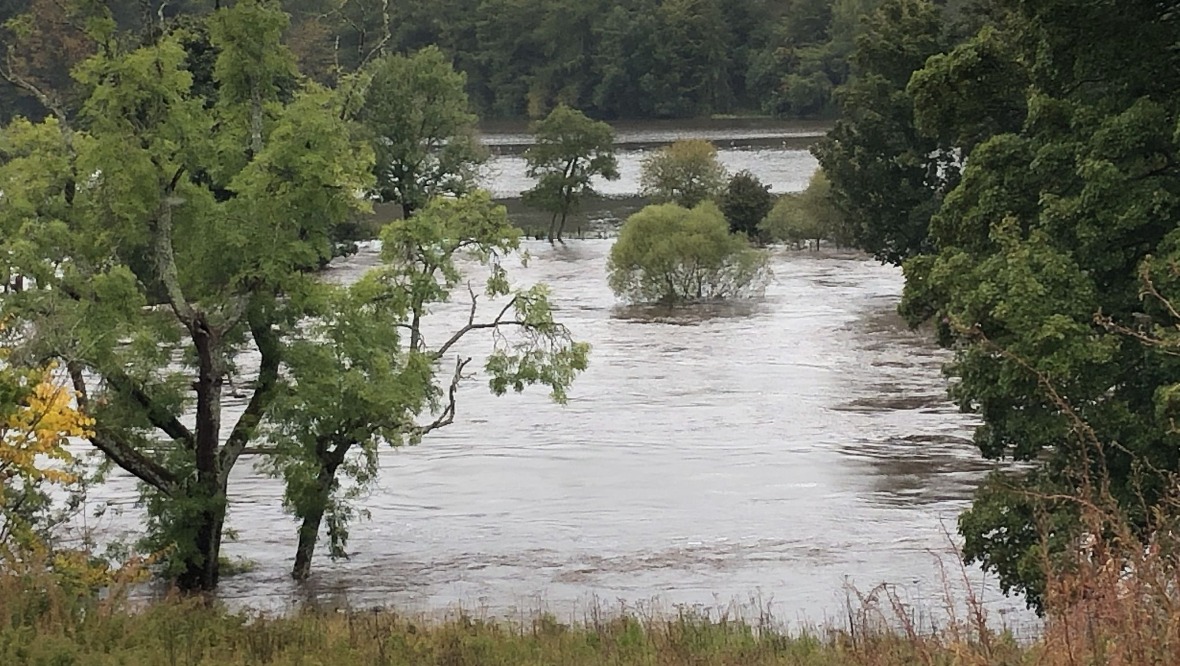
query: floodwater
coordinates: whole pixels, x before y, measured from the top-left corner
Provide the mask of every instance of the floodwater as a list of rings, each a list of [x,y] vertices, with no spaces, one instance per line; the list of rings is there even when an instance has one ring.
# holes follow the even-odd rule
[[[317,557],[312,580],[300,587],[287,578],[294,554],[296,525],[281,509],[281,485],[242,461],[234,471],[229,525],[237,537],[224,546],[225,555],[254,562],[253,571],[224,579],[220,595],[234,605],[279,611],[304,602],[432,613],[460,607],[499,613],[549,610],[570,619],[596,606],[689,604],[710,609],[735,605],[745,612],[769,611],[782,620],[842,618],[846,596],[887,583],[920,614],[939,615],[947,586],[962,602],[967,584],[993,609],[1006,614],[1021,603],[1001,598],[994,583],[973,567],[961,575],[953,557],[955,521],[987,467],[969,441],[974,423],[948,403],[940,368],[947,358],[926,335],[909,331],[894,313],[903,282],[899,271],[859,256],[777,251],[772,262],[775,277],[760,301],[736,307],[671,311],[621,307],[606,285],[605,263],[611,240],[589,240],[560,245],[526,243],[532,261],[511,273],[515,282],[551,284],[561,318],[577,338],[593,344],[590,369],[577,379],[567,406],[552,404],[542,389],[495,399],[478,378],[461,390],[457,421],[416,447],[383,451],[378,486],[359,503],[370,518],[353,523],[347,562]],[[788,134],[742,129],[724,138],[721,157],[731,169],[750,167],[777,191],[801,190],[816,166],[805,150],[783,146]],[[109,537],[142,530],[133,481],[117,474],[91,498],[117,508],[91,524]],[[674,136],[648,129],[623,134],[621,191],[637,190],[635,173],[644,150]],[[373,247],[332,266],[327,278],[350,282],[378,260]],[[522,189],[512,152],[502,152],[492,164],[502,170],[492,186],[504,192]],[[467,306],[462,298],[439,309],[434,325],[440,333],[463,321]],[[227,431],[245,401],[230,399],[224,409]],[[488,349],[481,337],[463,352],[477,357]],[[950,567],[945,582],[939,561]]]
[[[591,240],[556,247],[530,242],[530,265],[512,273],[520,285],[543,281],[552,285],[562,321],[593,347],[591,368],[576,381],[568,406],[552,405],[541,390],[496,399],[475,379],[460,393],[458,421],[414,448],[384,451],[379,485],[361,504],[372,517],[353,524],[350,561],[317,560],[311,584],[301,589],[287,578],[294,551],[295,524],[280,509],[281,486],[241,463],[235,471],[230,526],[238,535],[224,552],[255,562],[255,571],[225,580],[221,594],[236,604],[277,610],[303,599],[355,607],[386,605],[423,613],[461,606],[496,611],[545,608],[574,613],[595,603],[644,602],[714,606],[757,599],[781,617],[819,619],[838,615],[849,586],[865,591],[880,583],[892,583],[918,606],[934,613],[942,603],[938,559],[953,564],[948,532],[986,468],[969,441],[973,422],[948,404],[940,365],[946,358],[925,335],[909,331],[893,312],[902,283],[898,271],[864,258],[781,251],[773,259],[775,278],[762,301],[724,309],[669,311],[620,307],[606,285],[604,266],[610,240]],[[332,268],[332,279],[352,280],[377,260],[369,249]],[[129,506],[135,494],[126,480],[100,489],[107,499]],[[460,301],[439,310],[439,331],[462,319],[466,305]],[[999,608],[1008,608],[988,583],[983,596]],[[134,530],[134,511],[116,520]],[[972,582],[984,586],[983,574],[971,569]],[[478,343],[464,352],[477,355],[487,348]],[[952,588],[963,589],[952,565]],[[227,418],[243,405],[230,403]]]
[[[802,191],[819,164],[806,148],[823,133],[822,127],[814,125],[757,124],[750,126],[643,123],[616,127],[615,141],[620,175],[619,180],[594,179],[593,186],[598,193],[610,197],[634,196],[638,194],[642,160],[653,151],[676,140],[687,139],[708,139],[717,147],[719,160],[731,174],[747,169],[778,193]],[[494,154],[485,168],[482,184],[498,198],[515,198],[535,183],[525,175],[526,165],[522,152],[532,139],[525,131],[485,133],[481,138]]]

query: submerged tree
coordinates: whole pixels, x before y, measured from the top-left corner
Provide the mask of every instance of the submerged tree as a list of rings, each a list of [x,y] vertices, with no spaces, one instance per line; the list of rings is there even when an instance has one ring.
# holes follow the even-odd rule
[[[455,71],[437,47],[429,47],[409,56],[393,55],[375,61],[358,115],[360,121],[372,135],[372,146],[376,156],[374,171],[377,191],[382,200],[400,204],[405,218],[435,197],[445,195],[462,195],[473,190],[478,168],[488,155],[475,136],[476,116],[469,111],[465,75]]]
[[[689,209],[704,201],[718,197],[725,188],[727,174],[725,169],[718,159],[716,149],[709,141],[701,139],[679,140],[647,156],[642,163],[641,184],[643,193],[659,202],[670,202]]]
[[[379,446],[417,443],[425,434],[454,422],[457,393],[473,358],[460,353],[467,339],[478,334],[493,336],[494,350],[484,363],[492,392],[499,394],[537,384],[548,387],[555,401],[564,402],[570,382],[586,367],[588,346],[574,341],[566,328],[555,321],[545,286],[511,290],[503,263],[517,250],[520,232],[509,224],[504,207],[493,204],[486,192],[455,200],[437,199],[410,219],[392,222],[381,234],[383,264],[349,287],[318,285],[308,295],[307,337],[290,342],[284,359],[284,378],[267,433],[277,449],[267,466],[286,480],[285,503],[301,522],[293,577],[306,578],[325,516],[331,556],[344,555],[348,522],[356,514],[351,502],[376,478]],[[425,331],[432,307],[452,299],[461,286],[470,299],[469,316],[436,340],[428,340]],[[458,261],[471,257],[489,268],[483,292],[493,304],[492,313],[480,316],[479,299]],[[425,425],[414,420],[421,412],[434,415]],[[341,472],[351,478],[346,490],[339,481]]]
[[[651,205],[632,215],[624,224],[608,258],[608,278],[610,286],[617,295],[633,303],[677,304],[687,302],[750,297],[760,293],[769,276],[766,254],[751,247],[743,234],[730,233],[726,220],[715,204],[706,201],[691,210],[674,204]]]
[[[821,240],[828,240],[840,245],[850,245],[851,237],[846,216],[836,207],[829,182],[821,169],[813,175],[807,189],[802,192],[781,195],[760,226],[761,231],[774,240],[791,243],[798,247],[814,241],[817,251]]]
[[[584,197],[593,194],[592,181],[596,176],[615,181],[619,176],[613,145],[613,132],[608,124],[589,119],[579,111],[560,104],[543,120],[534,125],[533,131],[535,143],[526,150],[527,175],[538,180],[537,184],[522,196],[526,204],[550,212],[551,218],[547,236],[549,241],[560,241],[568,215],[576,209]]]

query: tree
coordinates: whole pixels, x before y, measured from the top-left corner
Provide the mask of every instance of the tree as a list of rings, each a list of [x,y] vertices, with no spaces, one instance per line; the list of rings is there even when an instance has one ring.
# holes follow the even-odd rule
[[[52,367],[41,370],[26,370],[8,365],[6,351],[0,354],[0,483],[0,565],[43,543],[57,522],[46,486],[53,485],[70,488],[78,479],[71,469],[74,460],[65,447],[68,438],[87,436],[93,423],[72,405],[72,391],[55,381]]]
[[[961,181],[948,191],[928,229],[933,254],[907,260],[903,312],[912,322],[935,321],[943,343],[956,349],[952,398],[982,419],[974,439],[984,457],[1025,463],[993,473],[959,521],[965,556],[997,574],[1004,591],[1023,592],[1030,606],[1041,608],[1049,564],[1072,557],[1091,528],[1080,519],[1085,503],[1110,509],[1144,542],[1175,518],[1160,508],[1168,501],[1180,462],[1173,411],[1180,364],[1168,348],[1145,343],[1174,326],[1176,223],[1180,216],[1180,137],[1176,133],[1180,83],[1179,18],[1172,7],[1148,0],[1132,2],[999,2],[989,24],[945,57],[933,58],[911,80],[922,124],[968,149]],[[1023,97],[1014,101],[1013,81]]]
[[[527,176],[538,180],[537,184],[522,196],[526,204],[552,213],[548,234],[549,242],[560,241],[568,215],[577,208],[583,198],[593,193],[592,180],[595,176],[615,181],[619,176],[613,145],[613,131],[606,123],[590,120],[583,113],[560,104],[545,119],[533,125],[534,144],[526,150]]]
[[[608,281],[615,294],[633,303],[678,304],[688,302],[749,297],[759,294],[769,276],[766,254],[750,247],[744,235],[730,233],[724,216],[714,203],[706,201],[691,210],[675,204],[650,205],[626,219],[608,259]]]
[[[488,156],[475,137],[476,116],[469,112],[465,76],[454,70],[438,47],[428,47],[410,56],[389,56],[375,61],[358,119],[373,136],[372,144],[376,159],[374,170],[380,200],[400,204],[405,218],[437,196],[465,194],[473,188],[479,166]]]
[[[371,154],[343,118],[341,95],[309,83],[280,97],[295,68],[280,41],[286,18],[267,0],[240,0],[210,17],[210,37],[218,53],[211,72],[198,72],[215,83],[215,101],[194,94],[195,74],[187,68],[183,34],[168,33],[135,50],[103,49],[75,72],[90,92],[77,119],[61,113],[38,125],[21,120],[5,129],[0,185],[6,199],[0,217],[5,274],[25,277],[27,289],[4,299],[4,311],[27,337],[12,353],[22,361],[59,361],[72,380],[79,404],[96,422],[88,439],[105,457],[144,483],[154,544],[170,549],[168,572],[183,589],[210,589],[218,584],[220,550],[233,469],[248,444],[255,442],[278,387],[285,340],[300,335],[299,293],[310,281],[309,274],[331,256],[334,228],[348,221],[364,203],[354,195],[370,186]],[[234,424],[223,424],[222,397],[226,383],[248,387],[248,405]],[[238,360],[246,353],[258,354],[258,370],[250,373]]]
[[[899,265],[907,258],[933,250],[929,234],[930,220],[945,193],[958,181],[959,157],[955,149],[921,133],[915,126],[912,98],[905,92],[912,73],[946,46],[939,9],[931,0],[887,0],[865,21],[853,55],[854,77],[840,92],[843,115],[826,137],[812,149],[831,182],[837,206],[847,215],[855,244],[882,261]]]
[[[645,157],[642,163],[641,183],[643,194],[661,202],[671,202],[686,208],[692,208],[704,201],[714,199],[724,190],[727,175],[724,167],[717,158],[717,150],[709,141],[698,139],[677,141]]]
[[[780,196],[760,226],[760,230],[772,239],[792,243],[798,247],[813,240],[818,251],[820,240],[830,240],[839,245],[847,245],[849,241],[846,218],[836,206],[832,196],[830,184],[822,170],[814,173],[807,189],[800,193],[790,193]]]
[[[545,286],[511,290],[502,262],[518,248],[520,232],[509,224],[505,208],[494,204],[486,192],[458,199],[436,199],[412,218],[392,222],[382,233],[382,264],[349,288],[318,284],[305,321],[309,337],[292,341],[286,353],[284,387],[275,403],[269,435],[277,450],[267,466],[286,481],[285,503],[301,522],[292,576],[306,579],[325,515],[332,557],[342,556],[347,542],[348,523],[355,513],[351,503],[376,477],[379,445],[415,444],[427,434],[453,422],[457,413],[456,396],[472,358],[458,353],[467,337],[481,333],[492,334],[496,348],[484,363],[491,390],[498,394],[536,384],[547,386],[555,400],[563,403],[572,378],[586,367],[588,346],[574,341],[566,328],[555,321]],[[495,306],[495,314],[479,320],[477,293],[469,291],[471,312],[466,322],[429,346],[424,331],[432,305],[451,299],[460,284],[469,283],[457,260],[469,255],[489,268],[484,294],[504,302]],[[431,413],[434,420],[422,425],[414,420],[422,411]],[[348,490],[342,488],[337,477],[342,471],[352,478]],[[453,355],[453,371],[441,371]]]
[[[720,207],[726,218],[731,232],[744,234],[753,240],[759,236],[759,226],[774,206],[774,198],[769,191],[769,186],[762,184],[758,178],[748,171],[742,171],[731,178],[720,201]]]

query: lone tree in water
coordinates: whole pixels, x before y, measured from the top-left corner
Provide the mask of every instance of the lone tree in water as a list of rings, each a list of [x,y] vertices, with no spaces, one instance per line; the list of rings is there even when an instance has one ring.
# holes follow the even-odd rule
[[[585,196],[593,194],[592,179],[597,176],[611,181],[619,178],[618,167],[613,146],[613,132],[608,124],[592,120],[579,111],[560,104],[543,120],[535,124],[533,130],[535,144],[526,150],[527,175],[539,181],[533,188],[524,193],[523,200],[525,204],[550,212],[551,216],[547,237],[550,242],[561,239],[567,218],[578,206]]]
[[[643,194],[661,203],[673,203],[690,209],[704,201],[717,198],[725,188],[727,174],[725,169],[718,159],[716,148],[709,141],[698,139],[678,141],[655,152],[642,161],[641,185]]]
[[[285,361],[286,371],[267,432],[277,451],[268,461],[270,471],[286,480],[285,504],[300,522],[293,578],[306,579],[325,517],[331,557],[342,557],[347,543],[349,521],[357,514],[351,504],[377,478],[379,446],[417,443],[425,434],[452,423],[456,415],[456,396],[472,358],[459,353],[470,336],[491,334],[495,345],[483,368],[496,395],[538,384],[548,387],[554,400],[564,402],[568,386],[587,363],[588,345],[574,341],[566,328],[555,321],[544,285],[512,291],[503,263],[518,247],[520,231],[509,224],[505,207],[494,204],[486,192],[458,199],[437,199],[409,219],[392,222],[381,234],[383,263],[349,288],[317,283],[307,308],[307,336],[291,341]],[[470,309],[465,321],[430,344],[424,331],[432,306],[453,299],[461,284],[471,285],[458,262],[471,257],[488,268],[483,297],[494,302],[490,314],[480,317],[478,294],[467,285]],[[414,418],[424,412],[434,419],[421,425]],[[346,490],[339,482],[340,473],[352,478]]]
[[[610,287],[619,296],[633,303],[656,303],[668,305],[689,302],[750,297],[760,294],[769,275],[766,253],[751,247],[744,235],[730,233],[726,221],[717,206],[711,202],[706,202],[690,210],[672,203],[648,206],[630,217],[624,224],[608,258],[608,279]]]
[[[384,57],[374,63],[358,118],[372,136],[372,144],[376,157],[374,172],[377,192],[382,200],[400,204],[405,218],[437,196],[466,194],[474,189],[477,170],[488,156],[475,137],[476,116],[469,110],[465,75],[454,70],[438,48],[432,46],[410,56],[396,55]]]

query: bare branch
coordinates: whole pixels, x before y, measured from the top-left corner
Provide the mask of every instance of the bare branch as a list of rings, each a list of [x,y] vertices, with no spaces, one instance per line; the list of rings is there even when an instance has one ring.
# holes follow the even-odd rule
[[[166,495],[172,496],[177,480],[175,476],[168,470],[113,433],[97,429],[89,438],[93,445],[121,468]]]
[[[252,335],[261,355],[260,369],[254,392],[245,410],[239,418],[220,453],[220,474],[226,476],[254,437],[265,413],[273,400],[278,381],[281,352],[278,338],[268,321],[256,319],[250,323]]]
[[[479,324],[474,323],[475,305],[473,301],[471,313],[468,324],[457,331],[433,354],[435,359],[441,358],[468,333],[474,330],[494,329],[503,326],[518,326],[523,327],[528,326],[527,322],[520,320],[509,320],[505,318],[518,301],[519,295],[509,301],[493,321]]]
[[[418,426],[413,428],[410,434],[415,437],[421,437],[435,430],[453,424],[456,411],[456,396],[459,384],[463,378],[463,371],[472,359],[468,358],[457,358],[455,370],[448,391],[448,401],[442,412],[436,420],[425,426]]]

